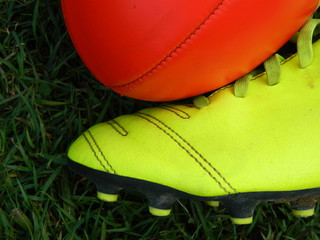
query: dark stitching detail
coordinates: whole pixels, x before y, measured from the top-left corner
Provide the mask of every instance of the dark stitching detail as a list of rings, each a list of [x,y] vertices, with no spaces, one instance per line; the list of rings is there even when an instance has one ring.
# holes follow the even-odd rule
[[[173,113],[179,117],[183,119],[189,119],[190,117],[190,115],[184,111],[180,109],[170,106],[162,106],[158,107],[169,111]]]
[[[110,125],[113,129],[121,135],[123,136],[127,136],[128,135],[128,131],[125,130],[124,127],[123,127],[117,122],[114,120],[112,120],[108,122],[105,122]],[[121,130],[123,131],[120,131]]]
[[[181,136],[171,128],[165,124],[165,123],[151,115],[146,114],[144,113],[140,113],[152,118],[157,121],[163,125],[168,129],[178,136],[181,140],[187,144],[196,154],[212,168],[223,180],[233,191],[237,192],[237,190],[231,186],[231,185],[222,175],[207,159],[203,157],[201,153],[200,153],[188,142]]]
[[[232,194],[227,189],[223,187],[220,181],[211,174],[195,156],[190,153],[190,151],[183,146],[182,147],[181,143],[177,140],[164,129],[160,126],[148,118],[149,117],[159,122],[164,125],[167,129],[171,130],[174,133],[193,150],[206,162],[208,163],[208,161],[203,158],[189,143],[178,134],[169,127],[163,123],[159,120],[148,114],[143,113],[139,112],[141,113],[132,114],[146,120],[154,125],[168,136],[175,142],[177,143],[179,147],[183,149],[191,158],[195,160],[204,171],[218,184],[222,190],[229,194]],[[230,188],[236,192],[238,192],[233,188],[232,188],[215,168],[212,169],[227,183]],[[141,116],[141,115],[145,115],[146,116]],[[209,165],[212,167],[210,164]]]
[[[182,50],[184,45],[185,45],[190,41],[192,37],[196,35],[201,29],[210,19],[223,4],[224,4],[225,0],[221,0],[221,1],[210,13],[199,25],[196,29],[189,34],[183,41],[179,43],[180,44],[162,59],[162,60],[149,70],[139,77],[132,81],[121,85],[109,86],[107,86],[114,89],[127,87],[132,85],[140,81],[145,77],[149,76],[155,72],[162,65],[172,59],[175,54],[177,54],[178,50]]]
[[[97,142],[90,131],[91,130],[87,130],[87,131],[92,139],[95,145],[99,151],[102,156],[104,160],[112,171],[113,171],[114,174],[118,174],[116,172],[106,158],[102,151]]]
[[[86,137],[85,132],[83,135],[91,150],[94,154],[95,157],[103,168],[105,169],[105,171],[109,173],[109,172],[104,165],[97,155],[97,154],[88,138]]]

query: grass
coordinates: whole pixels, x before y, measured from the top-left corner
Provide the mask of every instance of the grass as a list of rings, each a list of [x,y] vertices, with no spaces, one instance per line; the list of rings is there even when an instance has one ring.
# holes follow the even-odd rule
[[[89,127],[97,123],[150,106],[154,104],[121,97],[104,87],[90,74],[77,55],[66,31],[61,13],[59,0],[0,0],[0,189],[0,239],[110,239],[114,240],[127,239],[303,239],[319,239],[320,234],[319,207],[314,218],[302,219],[292,217],[288,204],[273,204],[261,203],[256,209],[253,225],[247,226],[235,226],[230,223],[226,210],[222,207],[214,209],[196,201],[180,200],[173,206],[173,214],[168,217],[158,218],[151,216],[148,212],[148,205],[145,198],[139,193],[128,191],[122,193],[120,201],[110,204],[104,203],[97,199],[95,186],[89,181],[69,171],[66,165],[66,151],[73,140]]]

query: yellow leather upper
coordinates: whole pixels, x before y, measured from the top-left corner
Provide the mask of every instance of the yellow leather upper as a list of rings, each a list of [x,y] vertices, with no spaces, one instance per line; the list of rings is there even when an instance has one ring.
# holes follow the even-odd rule
[[[288,191],[320,187],[320,40],[313,44],[314,52],[313,64],[304,69],[299,68],[298,56],[293,56],[281,65],[281,81],[277,85],[268,86],[265,72],[255,77],[250,83],[248,95],[244,98],[235,98],[232,85],[219,90],[209,97],[209,105],[200,109],[190,105],[166,105],[162,107],[145,109],[135,114],[121,116],[107,123],[102,123],[94,126],[77,139],[70,148],[68,155],[74,161],[94,169],[162,184],[192,194],[202,196],[214,196],[245,192],[270,191]]]

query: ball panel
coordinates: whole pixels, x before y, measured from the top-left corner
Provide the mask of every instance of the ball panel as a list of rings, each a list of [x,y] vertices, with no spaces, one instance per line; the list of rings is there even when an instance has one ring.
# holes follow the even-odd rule
[[[289,0],[280,3],[276,0],[268,1],[267,3],[263,0],[256,0],[253,5],[252,1],[231,1],[220,8],[213,18],[206,24],[205,28],[194,37],[187,45],[185,49],[171,59],[171,62],[162,66],[147,77],[128,85],[112,88],[121,94],[144,100],[155,101],[166,101],[180,99],[197,95],[219,88],[233,81],[252,70],[280,48],[304,23],[313,12],[318,2],[313,0],[313,5],[304,1],[297,1],[288,9]],[[266,11],[257,11],[258,6],[262,7]],[[255,25],[251,26],[253,20]],[[241,7],[242,11],[238,11]]]
[[[79,54],[83,60],[96,77],[108,87],[128,83],[139,77],[151,69],[186,37],[186,35],[194,30],[199,24],[222,0],[200,0],[196,1],[174,0],[163,0],[159,1],[139,0],[63,0],[63,10],[69,32]]]
[[[200,0],[196,2],[189,0],[166,0],[160,1],[138,0],[62,0],[64,13],[69,32],[80,55],[88,67],[99,80],[121,94],[139,99],[153,101],[168,101],[193,96],[216,89],[233,81],[254,68],[277,50],[296,32],[313,12],[319,0],[281,0],[222,0],[218,1],[206,0]]]

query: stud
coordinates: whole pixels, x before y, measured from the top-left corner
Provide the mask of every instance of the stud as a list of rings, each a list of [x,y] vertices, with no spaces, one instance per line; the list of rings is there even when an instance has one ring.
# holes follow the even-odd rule
[[[116,202],[118,198],[119,195],[117,194],[108,194],[100,192],[97,192],[97,197],[102,200],[108,202]]]
[[[313,207],[312,209],[298,210],[293,209],[292,213],[293,213],[294,216],[299,217],[310,217],[314,215],[315,210]]]
[[[235,224],[240,225],[244,225],[251,224],[253,220],[253,217],[243,218],[235,218],[231,217],[231,221]]]
[[[219,207],[220,204],[219,201],[207,201],[206,204],[212,207]]]
[[[152,209],[164,210],[169,211],[167,210],[171,209],[172,205],[176,200],[177,198],[171,194],[169,193],[163,193],[161,194],[149,192],[144,192],[144,193],[148,200],[150,206],[152,206]],[[152,211],[157,214],[151,214],[158,216],[157,212],[159,212],[160,216],[162,216],[160,212],[161,211]],[[164,214],[163,212],[162,214]],[[170,211],[169,212],[170,214]]]
[[[245,224],[251,224],[253,219],[253,213],[256,206],[259,202],[258,200],[254,200],[243,198],[242,198],[235,196],[234,198],[224,199],[220,202],[222,202],[224,206],[226,206],[229,211],[231,218],[231,219],[233,223],[242,225]]]
[[[149,205],[149,210],[152,215],[157,216],[167,216],[171,213],[171,209],[161,209],[150,206]]]
[[[301,217],[309,217],[314,215],[315,208],[315,204],[317,200],[313,197],[312,196],[310,197],[306,197],[295,200],[290,202],[291,207],[293,211],[292,212],[294,216]]]

